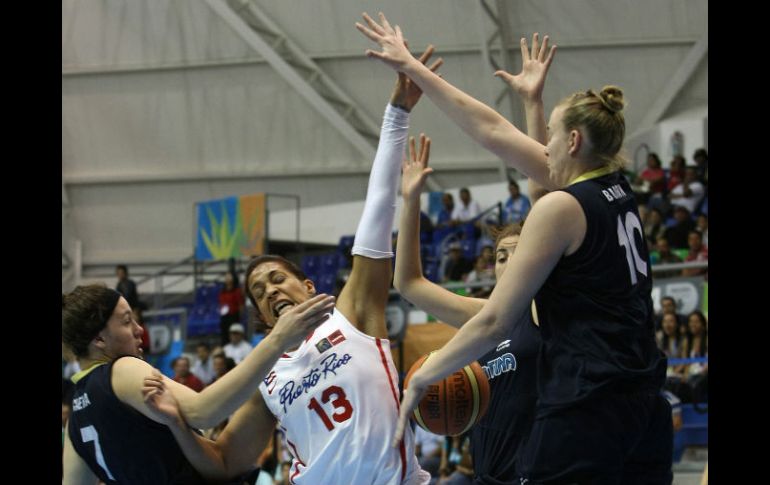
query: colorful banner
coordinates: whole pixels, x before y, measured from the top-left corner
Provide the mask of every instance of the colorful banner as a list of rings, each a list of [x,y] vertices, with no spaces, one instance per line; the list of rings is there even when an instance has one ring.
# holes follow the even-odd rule
[[[196,203],[196,233],[195,256],[197,260],[223,260],[231,257],[250,256],[262,254],[264,247],[265,225],[265,193],[236,197],[232,197]]]

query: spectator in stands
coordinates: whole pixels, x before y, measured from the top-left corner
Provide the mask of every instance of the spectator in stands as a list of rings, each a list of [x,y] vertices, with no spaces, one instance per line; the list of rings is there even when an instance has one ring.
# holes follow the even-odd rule
[[[438,215],[437,222],[434,229],[445,229],[453,227],[455,225],[453,221],[454,205],[454,200],[452,194],[446,191],[442,196],[442,208]]]
[[[480,255],[485,261],[486,267],[490,269],[494,272],[495,265],[496,263],[495,259],[494,242],[490,240],[490,244],[485,244],[482,248]]]
[[[666,187],[665,174],[660,159],[656,153],[650,153],[647,158],[647,167],[643,170],[639,176],[640,179],[647,183],[649,192],[651,196],[664,197]]]
[[[196,347],[196,352],[197,356],[193,364],[191,372],[201,380],[206,385],[210,384],[216,376],[213,364],[213,359],[211,355],[211,350],[209,344],[205,342],[199,342]]]
[[[521,222],[525,219],[531,208],[530,200],[525,196],[521,194],[519,186],[516,180],[510,178],[508,188],[510,196],[506,201],[504,207],[504,224],[517,223]]]
[[[697,230],[701,233],[702,238],[702,242],[704,246],[708,247],[708,216],[702,213],[697,216],[696,222],[696,226]]]
[[[236,365],[235,361],[232,358],[228,357],[223,353],[214,353],[212,359],[215,376],[214,381],[220,378],[235,367]]]
[[[689,210],[683,206],[676,206],[674,209],[674,224],[666,229],[664,234],[670,245],[673,249],[683,249],[688,248],[688,240],[689,232],[696,226],[691,218]]]
[[[495,279],[494,267],[490,268],[487,264],[486,259],[482,256],[477,256],[473,270],[469,272],[465,279],[465,283],[473,283],[482,281],[493,280]],[[483,286],[485,287],[466,288],[467,295],[478,298],[488,298],[491,293],[493,286]]]
[[[649,247],[653,247],[658,238],[664,235],[666,228],[661,210],[657,208],[651,208],[647,215],[647,219],[643,226],[644,231]]]
[[[220,292],[218,297],[220,316],[220,327],[222,342],[223,346],[230,341],[229,336],[229,330],[231,325],[240,321],[242,312],[245,302],[244,296],[239,284],[237,274],[233,271],[228,271],[224,276],[224,287]]]
[[[230,341],[223,349],[226,356],[232,358],[236,364],[240,363],[254,347],[245,340],[245,330],[243,325],[239,323],[233,323],[229,328],[229,337]]]
[[[481,208],[477,201],[472,200],[471,194],[468,188],[460,188],[460,199],[461,203],[454,210],[452,214],[452,219],[457,223],[467,222],[472,220],[481,213]]]
[[[668,241],[664,236],[658,236],[655,246],[659,255],[657,263],[660,264],[670,264],[681,263],[682,259],[676,254],[671,251]],[[680,274],[679,270],[674,269],[672,270],[658,271],[654,272],[655,277],[660,278],[668,278],[677,276]]]
[[[665,296],[660,299],[661,310],[659,314],[656,314],[655,327],[656,332],[662,331],[662,316],[670,313],[676,315],[677,326],[681,335],[686,335],[687,324],[686,317],[677,312],[677,304],[673,297],[669,296]]]
[[[231,358],[227,357],[222,353],[217,353],[215,352],[211,358],[215,374],[214,380],[220,378],[235,367],[236,363]],[[226,418],[215,426],[205,431],[204,436],[214,441],[219,436],[226,426],[230,418]]]
[[[694,152],[693,157],[696,167],[697,176],[698,180],[707,185],[708,181],[708,155],[706,149],[700,148]]]
[[[174,372],[173,380],[190,388],[198,392],[202,391],[205,386],[200,379],[190,372],[190,362],[188,358],[184,356],[179,356],[172,363],[172,368]]]
[[[658,334],[658,346],[669,359],[677,359],[687,357],[687,351],[686,338],[681,335],[678,328],[679,324],[675,313],[666,313],[662,315],[662,329]],[[681,380],[684,374],[685,365],[677,365],[675,366],[669,365],[667,372],[667,379],[673,378]]]
[[[136,285],[134,281],[128,277],[128,271],[127,266],[123,264],[116,265],[116,274],[118,281],[115,290],[121,294],[126,300],[131,308],[135,308],[140,307],[139,297]]]
[[[673,188],[682,183],[684,176],[684,172],[686,161],[681,155],[677,155],[671,160],[666,187],[669,194]]]
[[[685,206],[691,214],[693,213],[705,194],[705,187],[697,178],[696,166],[687,166],[683,181],[672,189],[669,194],[669,199],[674,206]]]
[[[708,356],[708,343],[707,320],[702,312],[697,310],[692,312],[688,315],[688,340],[687,349],[690,358],[700,358]],[[693,388],[696,386],[697,382],[706,377],[708,373],[708,363],[692,363],[687,366],[686,373],[688,381]]]
[[[687,257],[685,258],[685,262],[708,262],[708,251],[707,246],[703,245],[701,233],[694,229],[688,233],[688,241],[689,251]],[[682,276],[690,276],[707,275],[708,271],[708,268],[687,268],[682,270]]]
[[[442,282],[456,281],[463,281],[472,268],[472,263],[464,257],[461,246],[459,242],[454,242],[450,244],[449,249],[448,259],[445,266]]]

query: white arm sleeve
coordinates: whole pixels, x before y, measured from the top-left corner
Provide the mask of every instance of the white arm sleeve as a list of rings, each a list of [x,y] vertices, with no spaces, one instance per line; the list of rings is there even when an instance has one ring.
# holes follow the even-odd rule
[[[364,210],[355,235],[352,254],[375,259],[392,258],[392,232],[396,206],[397,189],[400,177],[401,165],[408,134],[409,113],[401,109],[388,104],[385,110],[378,147],[370,175]]]

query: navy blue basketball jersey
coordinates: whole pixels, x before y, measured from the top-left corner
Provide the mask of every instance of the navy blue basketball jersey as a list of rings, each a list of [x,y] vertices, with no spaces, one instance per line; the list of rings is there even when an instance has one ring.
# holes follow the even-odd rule
[[[68,430],[74,449],[96,475],[105,483],[140,484],[195,484],[205,483],[184,456],[168,427],[153,421],[118,399],[113,390],[111,380],[113,362],[95,367],[76,381]]]
[[[538,415],[545,415],[551,410],[567,407],[591,396],[598,391],[639,391],[660,389],[665,379],[666,359],[656,346],[653,327],[654,314],[651,296],[651,271],[649,255],[634,195],[626,178],[618,171],[574,183],[562,190],[575,197],[583,209],[587,223],[584,241],[576,252],[560,260],[535,297],[543,343],[539,357],[538,376]]]
[[[520,321],[513,328],[507,339],[478,360],[489,380],[491,396],[487,412],[471,431],[471,451],[476,479],[474,483],[493,484],[518,482],[515,466],[515,458],[520,446],[529,435],[534,419],[536,396],[536,374],[537,356],[541,340],[539,331],[532,318],[531,311],[527,311]]]

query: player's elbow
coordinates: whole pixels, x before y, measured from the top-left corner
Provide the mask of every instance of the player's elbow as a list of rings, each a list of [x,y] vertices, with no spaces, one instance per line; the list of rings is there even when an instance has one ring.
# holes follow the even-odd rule
[[[490,342],[498,342],[506,339],[506,336],[510,334],[508,326],[500,314],[492,309],[487,309],[486,311],[482,310],[480,314],[480,322],[483,329],[483,333]]]
[[[407,298],[410,292],[413,292],[413,288],[420,278],[420,275],[415,272],[405,271],[401,271],[398,267],[394,273],[393,284],[395,289],[402,295]]]
[[[191,406],[182,408],[182,412],[185,420],[192,428],[207,429],[215,427],[222,420],[217,420],[215,416],[210,413],[205,412],[200,405],[194,403]]]

